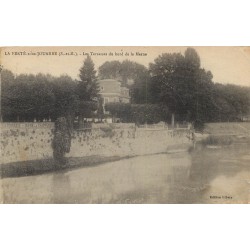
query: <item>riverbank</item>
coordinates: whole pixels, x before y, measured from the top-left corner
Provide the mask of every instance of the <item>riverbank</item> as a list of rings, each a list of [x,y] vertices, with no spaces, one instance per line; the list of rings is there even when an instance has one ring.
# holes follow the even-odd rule
[[[55,162],[52,158],[37,160],[14,162],[3,164],[0,165],[0,174],[1,178],[20,177],[25,176],[45,174],[50,172],[59,171],[68,171],[72,169],[80,168],[97,166],[104,163],[117,161],[131,158],[144,155],[140,154],[140,155],[133,154],[129,155],[118,156],[107,156],[97,155],[81,157],[66,157],[67,162],[66,164],[58,167]],[[166,151],[155,153],[154,152],[145,154],[145,155],[169,154],[182,152],[189,151],[192,145],[183,143],[184,144],[179,144],[168,146]]]
[[[24,176],[37,175],[45,174],[50,172],[61,171],[69,170],[74,169],[81,167],[92,166],[96,166],[103,163],[117,161],[131,157],[123,157],[115,156],[111,157],[101,156],[87,156],[85,157],[75,157],[67,158],[67,163],[59,167],[55,164],[55,162],[52,158],[50,159],[34,160],[22,162],[14,162],[0,165],[1,178],[20,177]]]

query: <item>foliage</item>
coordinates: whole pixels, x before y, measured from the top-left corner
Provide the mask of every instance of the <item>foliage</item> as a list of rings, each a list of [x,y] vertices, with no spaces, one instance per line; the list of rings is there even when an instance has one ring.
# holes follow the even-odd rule
[[[204,122],[219,121],[235,121],[240,120],[243,115],[249,114],[250,110],[250,88],[229,84],[225,85],[213,83],[213,76],[211,72],[201,68],[199,56],[195,50],[189,47],[185,52],[184,56],[179,53],[175,53],[171,54],[167,53],[161,55],[156,58],[154,63],[150,64],[149,68],[151,73],[150,93],[152,102],[164,105],[181,120],[193,122],[196,129],[202,130]]]
[[[84,62],[82,67],[80,69],[80,75],[79,73],[80,80],[77,86],[77,94],[79,98],[79,106],[78,113],[80,117],[80,121],[82,124],[83,120],[83,117],[91,117],[94,111],[98,110],[99,89],[98,83],[97,80],[96,71],[94,67],[94,64],[90,56],[87,56],[87,57]]]
[[[78,113],[79,107],[79,98],[77,94],[76,93],[76,82],[72,80],[69,76],[65,75],[64,75],[57,78],[55,78],[52,84],[53,86],[53,91],[55,98],[54,109],[54,113],[52,117],[54,121],[56,118],[61,116],[66,117],[69,122],[71,127],[73,126],[73,122],[75,117]]]
[[[83,116],[84,117],[91,117],[94,111],[96,111],[98,108],[98,102],[96,101],[80,101],[79,106],[79,114]]]
[[[250,114],[250,88],[229,84],[214,83],[212,73],[202,68],[199,55],[193,48],[188,48],[184,54],[178,53],[164,53],[160,55],[150,64],[148,69],[144,66],[138,63],[127,60],[122,62],[116,61],[106,62],[99,67],[99,77],[117,79],[130,88],[131,104],[115,103],[108,103],[105,108],[115,117],[120,117],[122,122],[153,123],[160,121],[166,121],[170,122],[171,114],[174,114],[177,121],[188,121],[193,123],[196,129],[202,130],[204,122],[240,121],[243,116]],[[14,75],[10,70],[2,70],[2,91],[1,102],[3,121],[28,121],[50,119],[54,121],[62,115],[72,122],[75,116],[88,117],[93,117],[95,111],[98,118],[104,118],[103,101],[99,95],[99,89],[93,60],[88,56],[81,67],[78,82],[66,75],[58,77],[41,74],[26,74]]]
[[[199,120],[203,122],[208,121],[211,114],[209,112],[213,107],[213,101],[211,97],[212,89],[212,73],[200,68],[200,59],[195,50],[188,48],[186,51],[184,56],[179,53],[172,53],[174,54],[167,53],[163,54],[156,58],[154,63],[150,64],[150,69],[152,77],[151,91],[153,103],[160,103],[168,107],[171,112],[178,115],[182,121],[189,121],[194,122]]]
[[[53,77],[49,75],[38,74],[36,75],[29,74],[31,75],[22,74],[15,77],[7,71],[2,71],[2,107],[3,121],[34,121],[35,118],[38,121],[43,121],[43,119],[49,120],[50,119],[54,120],[58,117],[62,116],[66,116],[73,113],[77,109],[78,103],[78,99],[75,93],[76,91],[76,82],[74,81],[68,76]]]
[[[35,118],[39,119],[48,118],[53,115],[53,110],[55,99],[53,92],[53,88],[45,75],[39,74],[35,76],[33,75],[26,75],[22,74],[14,78],[7,78],[3,77],[2,85],[3,93],[2,104],[2,108],[3,120],[18,121],[31,121]]]
[[[102,79],[119,79],[120,77],[121,64],[120,62],[115,60],[116,61],[107,61],[100,66],[99,69],[99,77]]]
[[[22,74],[15,76],[10,70],[2,70],[2,96],[1,100],[3,121],[42,121],[51,119],[53,121],[62,116],[67,117],[67,120],[73,123],[74,117],[79,114],[89,116],[97,109],[98,86],[93,63],[89,56],[84,62],[83,66],[80,70],[80,80],[79,84],[66,74],[59,77],[54,77],[50,75],[39,74],[35,75],[31,74]]]
[[[105,110],[110,112],[113,117],[120,118],[122,122],[130,122],[131,120],[131,104],[127,103],[118,103],[114,102],[116,103],[107,103],[105,106]]]
[[[166,109],[161,109],[163,108],[158,105],[154,104],[132,104],[131,106],[132,116],[132,120],[137,124],[150,124],[157,123],[166,119],[166,116],[168,116],[168,110]]]
[[[115,79],[120,80],[123,84],[127,85],[130,81],[135,82],[142,77],[143,74],[147,73],[147,68],[144,66],[138,63],[129,60],[125,60],[121,62],[114,60],[116,61],[108,61],[103,64],[99,67],[99,77],[102,79]]]
[[[97,115],[98,119],[102,120],[104,117],[104,111],[103,104],[104,102],[103,98],[99,98],[97,105]]]
[[[107,137],[112,138],[115,134],[115,132],[113,128],[109,126],[107,127],[101,127],[100,130],[103,131],[103,135],[102,136],[103,138]]]
[[[69,126],[65,117],[61,117],[57,119],[55,123],[55,127],[54,136],[52,144],[53,152],[54,159],[57,164],[64,164],[66,163],[65,154],[70,152],[71,142],[71,136],[69,128]]]
[[[132,122],[138,124],[143,124],[147,123],[149,124],[153,123],[157,123],[165,119],[169,115],[168,110],[154,104],[139,104],[119,103],[107,103],[105,107],[105,109],[111,113],[113,117],[117,117],[121,119],[122,122]]]
[[[87,57],[84,62],[82,67],[80,69],[80,75],[79,73],[80,80],[77,89],[80,101],[92,101],[96,98],[98,97],[99,89],[99,85],[98,87],[96,72],[94,68],[94,64],[90,56],[87,56]]]
[[[213,97],[214,99],[215,113],[214,111],[215,116],[213,117],[212,121],[237,121],[241,120],[241,117],[250,113],[250,88],[237,86],[235,85],[229,84],[225,85],[219,84],[218,83],[214,85],[214,93]]]

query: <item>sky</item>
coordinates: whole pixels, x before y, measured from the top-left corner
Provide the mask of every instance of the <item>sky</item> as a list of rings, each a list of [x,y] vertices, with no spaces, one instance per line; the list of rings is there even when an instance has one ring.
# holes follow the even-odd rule
[[[103,63],[106,61],[117,60],[121,61],[127,59],[140,63],[146,66],[150,63],[159,55],[163,53],[170,53],[179,52],[183,54],[187,47],[130,47],[126,46],[122,47],[109,47],[104,47],[10,47],[2,48],[1,51],[0,63],[7,69],[11,70],[15,74],[25,73],[29,74],[30,73],[34,74],[39,73],[50,74],[56,76],[67,74],[76,80],[78,78],[79,70],[88,54],[93,53],[91,57],[95,64],[96,70]],[[211,71],[214,77],[213,80],[220,83],[231,83],[244,86],[250,86],[250,47],[197,47],[193,47],[198,53],[201,60],[201,66],[207,70]],[[44,52],[57,53],[56,55],[44,55],[43,52]]]

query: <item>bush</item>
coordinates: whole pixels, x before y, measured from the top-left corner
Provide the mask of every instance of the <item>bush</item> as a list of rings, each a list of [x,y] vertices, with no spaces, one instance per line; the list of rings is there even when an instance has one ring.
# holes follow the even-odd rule
[[[138,124],[143,124],[147,123],[150,124],[157,123],[161,121],[165,120],[166,114],[168,112],[166,109],[162,109],[159,105],[153,104],[139,104],[119,103],[110,103],[106,104],[105,109],[110,112],[113,117],[118,117],[120,118],[122,122],[132,122]]]
[[[100,130],[102,130],[104,132],[104,136],[102,137],[107,137],[112,138],[114,136],[115,132],[114,132],[112,127],[101,127]]]

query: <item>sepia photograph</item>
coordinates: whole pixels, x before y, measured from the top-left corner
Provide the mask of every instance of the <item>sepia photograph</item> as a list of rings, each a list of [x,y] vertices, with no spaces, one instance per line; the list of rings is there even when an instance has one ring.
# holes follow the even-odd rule
[[[169,46],[139,47],[120,46],[76,47],[0,47],[0,85],[1,89],[0,126],[1,143],[0,148],[0,203],[9,204],[198,204],[249,204],[250,198],[250,47],[231,46],[211,47],[204,46],[180,47]]]

